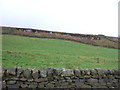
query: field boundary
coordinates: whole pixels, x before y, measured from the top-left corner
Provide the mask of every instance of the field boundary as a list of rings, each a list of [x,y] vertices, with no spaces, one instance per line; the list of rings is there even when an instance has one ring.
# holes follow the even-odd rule
[[[48,39],[46,38],[51,39],[56,39],[65,40],[72,41],[85,44],[89,45],[102,47],[107,48],[109,48],[120,49],[120,47],[109,46],[105,45],[99,46],[101,45],[89,43],[78,40],[66,38],[52,37],[45,37],[41,36],[27,35],[24,34],[20,35],[22,34],[10,33],[4,33],[6,32],[2,33],[2,34],[15,35],[29,37],[39,38],[43,38]]]
[[[25,28],[9,27],[2,27],[2,33],[5,34],[11,34],[16,35],[27,36],[31,37],[44,38],[60,39],[64,40],[68,40],[77,42],[91,45],[96,46],[98,46],[108,48],[120,49],[119,38],[117,37],[110,37],[99,34],[98,35],[86,34],[69,33],[63,32],[61,32],[52,31],[37,29]]]
[[[120,70],[116,69],[73,69],[55,68],[51,68],[36,70],[38,69],[29,69],[31,68],[25,69],[20,68],[22,67],[12,68],[12,67],[7,69],[3,69],[2,78],[2,84],[3,88],[74,88],[72,89],[79,88],[113,88],[119,88],[120,82],[119,76]]]

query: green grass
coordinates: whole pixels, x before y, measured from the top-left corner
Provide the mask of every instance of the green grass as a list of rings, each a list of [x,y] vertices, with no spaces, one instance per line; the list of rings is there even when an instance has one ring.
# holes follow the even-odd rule
[[[75,68],[107,68],[109,69],[118,68],[118,50],[116,49],[105,48],[94,46],[88,45],[70,41],[53,39],[47,39],[35,38],[27,37],[12,35],[3,35],[2,40],[2,64],[4,68],[15,67],[21,66],[23,68],[64,68],[70,68],[68,69]]]

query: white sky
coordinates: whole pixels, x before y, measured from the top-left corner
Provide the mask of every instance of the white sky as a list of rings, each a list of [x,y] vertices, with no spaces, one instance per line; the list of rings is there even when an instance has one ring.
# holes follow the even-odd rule
[[[118,36],[118,1],[120,0],[1,0],[0,3],[1,13],[0,11],[2,17],[2,21],[1,25],[4,26],[9,26],[26,27],[50,30],[55,31],[70,32],[74,33],[91,34],[103,34],[109,36]]]

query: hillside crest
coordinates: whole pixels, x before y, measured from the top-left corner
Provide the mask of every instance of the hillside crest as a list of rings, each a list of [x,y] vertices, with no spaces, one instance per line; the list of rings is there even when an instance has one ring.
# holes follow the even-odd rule
[[[26,36],[34,37],[43,38],[49,38],[60,39],[74,41],[86,44],[88,44],[96,46],[100,46],[110,48],[117,48],[115,49],[119,48],[118,45],[119,47],[119,42],[118,38],[119,39],[118,37],[114,37],[106,36],[101,34],[95,35],[89,34],[85,34],[71,33],[61,32],[51,31],[38,29],[26,28],[10,27],[6,27],[5,26],[1,27],[2,29],[2,33],[5,34],[12,34]]]

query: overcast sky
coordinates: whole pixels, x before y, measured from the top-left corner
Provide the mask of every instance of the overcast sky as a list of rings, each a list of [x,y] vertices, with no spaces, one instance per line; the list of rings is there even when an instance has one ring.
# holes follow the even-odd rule
[[[66,32],[78,33],[87,34],[103,34],[109,36],[118,36],[118,1],[120,0],[1,0],[0,3],[1,12],[0,13],[2,22],[1,23],[2,26],[7,26],[26,27],[40,29],[44,29],[48,30]]]

